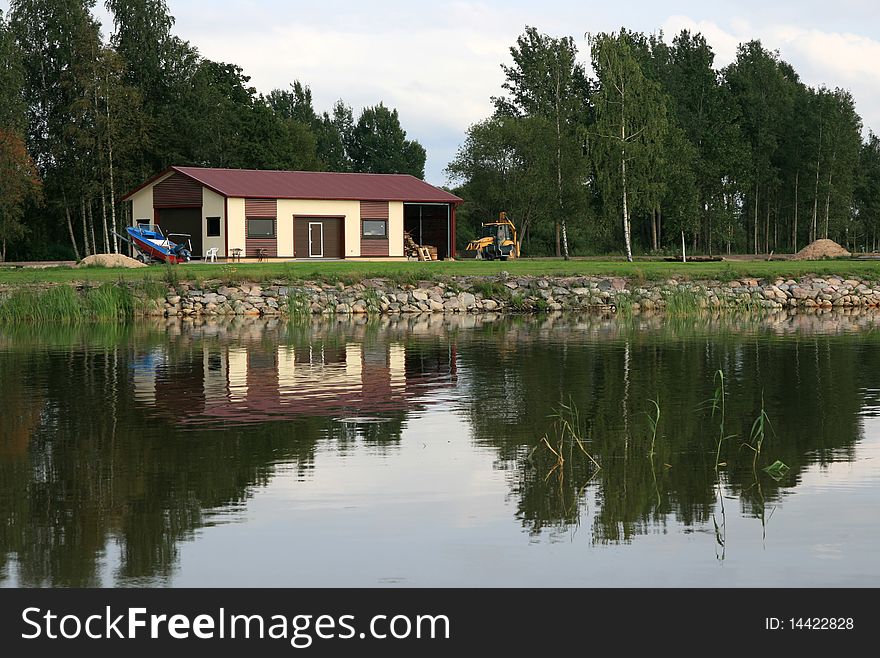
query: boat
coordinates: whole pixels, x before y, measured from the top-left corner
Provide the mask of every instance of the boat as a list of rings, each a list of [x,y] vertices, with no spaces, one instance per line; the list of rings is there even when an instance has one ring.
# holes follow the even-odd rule
[[[116,233],[117,236],[132,245],[137,254],[136,259],[146,263],[155,262],[163,262],[167,264],[175,264],[191,261],[191,246],[189,234],[179,234],[171,233],[165,236],[160,227],[156,225],[140,224],[141,225],[125,227],[128,237]],[[171,237],[186,239],[177,242],[171,241]]]

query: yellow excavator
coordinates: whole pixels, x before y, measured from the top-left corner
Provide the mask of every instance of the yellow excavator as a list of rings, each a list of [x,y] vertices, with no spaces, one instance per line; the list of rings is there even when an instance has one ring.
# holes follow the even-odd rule
[[[470,258],[486,260],[499,260],[504,261],[520,257],[520,248],[517,239],[517,233],[515,225],[507,218],[506,212],[501,212],[497,221],[482,223],[480,237],[470,242],[464,252],[464,258]]]

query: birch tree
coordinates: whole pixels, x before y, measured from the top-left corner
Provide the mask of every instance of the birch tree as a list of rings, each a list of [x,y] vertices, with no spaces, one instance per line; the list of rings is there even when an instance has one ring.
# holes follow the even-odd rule
[[[646,188],[652,161],[656,160],[667,131],[667,117],[666,102],[659,85],[645,76],[634,52],[631,35],[624,29],[617,33],[601,33],[589,36],[593,66],[597,77],[598,87],[592,98],[595,111],[595,120],[590,129],[590,150],[597,182],[605,197],[613,207],[613,197],[619,199],[619,210],[622,223],[625,254],[628,261],[633,261],[631,218],[631,197],[633,190],[640,192]]]
[[[506,77],[502,87],[510,95],[493,98],[497,113],[512,116],[542,118],[553,127],[552,148],[554,156],[555,220],[561,234],[561,249],[557,247],[557,256],[562,255],[566,260],[570,258],[568,217],[573,209],[571,199],[583,179],[583,169],[570,145],[580,143],[578,133],[588,117],[589,82],[582,64],[577,61],[577,49],[571,37],[554,38],[540,33],[536,28],[527,26],[525,33],[518,37],[516,45],[510,48],[513,66],[501,65]]]

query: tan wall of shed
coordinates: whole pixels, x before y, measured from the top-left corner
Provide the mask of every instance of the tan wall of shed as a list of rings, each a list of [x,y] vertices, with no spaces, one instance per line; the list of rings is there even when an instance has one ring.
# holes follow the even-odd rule
[[[217,247],[219,256],[224,256],[224,232],[226,223],[224,197],[203,186],[202,217],[203,248],[206,253],[210,248]],[[207,217],[216,217],[220,216],[220,235],[215,237],[208,237],[207,232]]]
[[[245,198],[233,198],[231,197],[227,199],[228,247],[231,253],[234,248],[240,248],[244,254],[246,246]]]
[[[393,257],[404,258],[404,206],[403,202],[389,202],[389,220],[388,224],[389,246],[388,257]]]
[[[154,220],[153,199],[153,194],[152,185],[136,193],[132,198],[132,226],[136,226],[139,219],[148,219],[151,224]]]
[[[278,199],[278,218],[277,229],[279,257],[293,257],[293,216],[325,216],[344,217],[344,256],[348,258],[360,256],[360,201],[299,200]]]

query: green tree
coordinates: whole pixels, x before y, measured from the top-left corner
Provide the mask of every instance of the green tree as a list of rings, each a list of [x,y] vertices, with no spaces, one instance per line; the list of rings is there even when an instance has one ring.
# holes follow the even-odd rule
[[[592,63],[597,76],[598,90],[592,98],[595,109],[595,121],[590,128],[590,148],[596,179],[603,196],[603,201],[613,207],[612,198],[620,199],[619,209],[622,222],[625,253],[628,261],[632,261],[631,218],[630,195],[634,191],[645,199],[651,168],[658,158],[668,127],[666,102],[659,85],[645,76],[637,58],[631,34],[623,29],[617,34],[599,33],[590,37]]]
[[[748,147],[743,138],[738,122],[738,112],[726,87],[722,86],[714,66],[714,52],[701,34],[693,34],[686,30],[673,37],[671,48],[661,51],[664,56],[664,66],[660,67],[661,83],[669,99],[670,120],[679,128],[695,151],[690,170],[697,196],[699,226],[691,226],[691,230],[698,228],[707,249],[711,254],[714,240],[719,246],[724,243],[731,249],[732,231],[739,214],[733,200],[739,190],[738,181],[742,179],[748,155]],[[677,157],[666,157],[667,161],[675,167],[681,165]],[[673,185],[677,180],[677,175],[671,175]]]
[[[26,204],[39,199],[41,183],[34,164],[26,149],[23,139],[12,130],[0,128],[0,195],[0,262],[6,261],[8,243],[24,235],[27,228],[22,222]]]
[[[551,253],[554,237],[551,233],[553,224],[545,220],[546,210],[554,208],[556,199],[554,169],[555,157],[551,149],[546,148],[548,141],[554,139],[554,127],[541,117],[518,117],[498,115],[469,127],[467,138],[446,170],[451,181],[462,184],[458,191],[466,200],[460,212],[457,231],[461,248],[476,235],[481,223],[505,211],[518,228],[519,245],[531,238],[531,253]]]
[[[857,182],[854,192],[854,203],[856,210],[856,217],[861,228],[862,244],[865,251],[877,252],[878,246],[877,238],[880,227],[880,138],[873,132],[869,132],[868,138],[861,147]]]
[[[548,121],[554,128],[552,143],[555,155],[553,166],[555,173],[556,204],[555,223],[561,230],[562,254],[567,261],[569,257],[568,225],[567,216],[572,209],[567,206],[566,199],[572,195],[571,188],[582,184],[584,167],[578,160],[579,151],[567,147],[570,142],[579,143],[578,132],[586,119],[590,89],[583,65],[577,61],[577,49],[571,37],[555,38],[539,33],[536,28],[527,26],[525,33],[518,37],[516,45],[510,48],[514,66],[501,65],[506,77],[502,87],[510,96],[493,98],[497,113],[514,116],[537,117]],[[572,154],[576,155],[574,159],[564,157]],[[557,257],[561,251],[557,245]]]
[[[334,105],[332,113],[324,112],[317,130],[317,154],[329,171],[344,172],[352,170],[352,162],[350,152],[353,137],[354,123],[352,108],[346,104],[342,100],[338,100]]]
[[[352,131],[352,140],[350,151],[354,171],[374,173],[403,173],[410,174],[418,178],[424,178],[424,169],[426,154],[424,147],[416,141],[406,139],[406,133],[401,126],[397,110],[392,110],[381,103],[375,106],[365,108],[359,117]]]
[[[17,45],[14,34],[0,10],[0,129],[14,130],[23,134],[27,126],[27,106],[23,95],[24,83],[24,71],[22,63],[22,54]]]
[[[791,119],[794,99],[798,81],[797,76],[789,65],[779,59],[778,53],[767,51],[758,40],[754,40],[737,47],[737,60],[723,71],[724,79],[738,106],[743,133],[750,146],[750,171],[754,254],[760,251],[759,233],[760,201],[763,200],[766,209],[764,227],[764,250],[769,251],[770,236],[769,223],[776,193],[780,183],[780,172],[778,164],[780,143],[783,135],[782,129]]]

